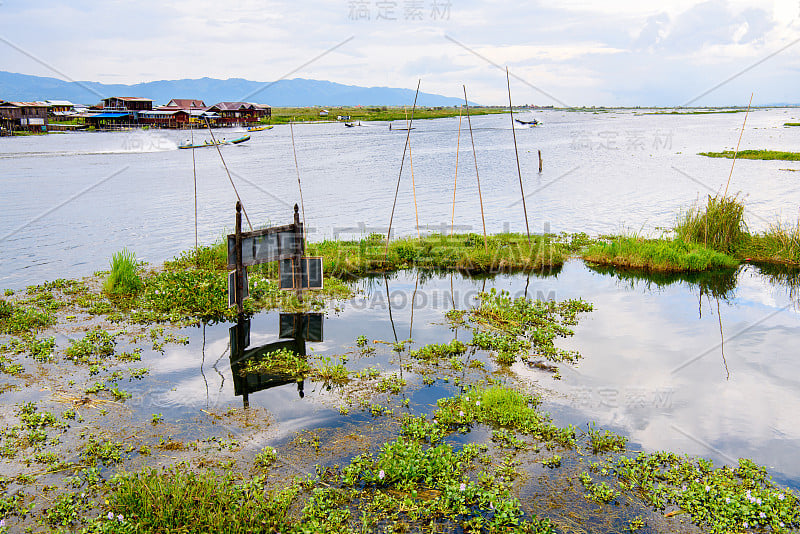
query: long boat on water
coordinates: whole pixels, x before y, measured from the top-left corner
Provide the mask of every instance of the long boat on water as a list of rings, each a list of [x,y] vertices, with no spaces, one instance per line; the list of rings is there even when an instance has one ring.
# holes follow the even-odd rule
[[[196,144],[192,144],[188,141],[179,145],[178,148],[181,149],[199,148],[216,146],[220,145],[237,144],[250,140],[250,135],[244,135],[244,136],[231,140],[222,139],[215,142],[206,140],[202,143]]]
[[[261,126],[256,126],[248,127],[247,130],[249,132],[254,132],[272,129],[275,125],[265,125]]]

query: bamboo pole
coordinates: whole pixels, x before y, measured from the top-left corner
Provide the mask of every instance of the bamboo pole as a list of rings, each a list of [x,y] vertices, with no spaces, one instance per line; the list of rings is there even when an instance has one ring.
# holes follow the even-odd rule
[[[454,223],[455,205],[456,195],[457,179],[458,165],[460,142],[460,136],[462,116],[462,111],[463,107],[461,105],[459,108],[459,120],[457,140],[456,164],[455,167],[454,188],[453,195],[452,214],[451,219],[451,237],[454,233]]]
[[[531,248],[531,242],[528,218],[525,198],[522,179],[515,131],[512,102],[511,98],[509,73],[508,68],[506,68],[508,93],[509,101],[509,106],[512,129],[518,174],[525,220],[528,243]]]
[[[409,128],[407,132],[407,136],[404,148],[403,156],[401,160],[401,165],[397,183],[396,190],[391,213],[390,220],[385,247],[385,258],[388,258],[389,241],[391,233],[394,211],[395,213],[396,204],[405,157],[406,152],[408,148],[411,124],[413,124],[413,117],[419,90],[421,80],[418,80],[418,85],[416,90],[414,102],[412,108],[411,119],[409,123]]]
[[[479,198],[481,210],[483,228],[485,252],[488,252],[488,246],[486,232],[485,218],[481,192],[476,153],[475,149],[474,140],[471,124],[467,94],[465,85],[463,85],[465,100],[466,116],[467,116],[471,140],[475,166]]]
[[[731,169],[724,193],[724,198],[727,198],[727,193],[728,189],[731,179],[736,159],[739,149],[739,144],[740,144],[744,129],[749,112],[751,106],[753,95],[751,92],[751,96],[743,123],[740,133],[733,159]]]
[[[290,122],[290,129],[294,159],[296,169],[298,185],[300,196],[301,205],[303,221],[303,239],[305,239],[306,231],[306,223],[304,211],[304,206],[302,190],[300,178],[299,166],[298,164],[293,133],[293,124],[294,123]]]
[[[410,134],[411,128],[408,119],[407,111],[405,107],[404,108],[405,118],[406,122],[406,126],[408,130],[408,151],[410,168],[412,183],[412,191],[414,203],[415,211],[415,216],[416,224],[418,235],[418,239],[421,240],[420,226],[419,223],[417,202],[416,195],[415,181],[413,169],[413,162],[411,146],[410,139]]]
[[[198,263],[197,252],[199,247],[198,240],[197,195],[196,161],[193,137],[193,128],[191,118],[191,107],[190,105],[189,121],[191,138],[190,142],[193,147],[191,150],[192,151],[193,169],[194,191],[194,211],[195,233],[195,258]]]
[[[233,181],[224,159],[219,148],[207,117],[205,117],[205,120],[212,138],[212,141],[216,148],[228,176],[230,182],[233,188],[238,200],[241,205],[242,209],[251,231],[254,231],[251,223],[235,185]]]

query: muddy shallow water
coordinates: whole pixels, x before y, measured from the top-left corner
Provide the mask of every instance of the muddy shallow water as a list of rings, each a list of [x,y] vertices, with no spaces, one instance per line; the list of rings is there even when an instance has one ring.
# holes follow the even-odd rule
[[[628,436],[632,443],[648,451],[669,450],[713,459],[717,465],[733,463],[742,456],[767,466],[778,481],[800,489],[800,430],[794,422],[800,401],[795,343],[800,333],[797,298],[788,284],[775,283],[756,266],[744,266],[738,271],[713,279],[657,280],[631,279],[593,271],[579,261],[569,261],[559,273],[550,276],[502,275],[488,279],[471,279],[456,275],[428,275],[409,272],[356,282],[358,296],[331,306],[322,318],[321,341],[305,341],[308,357],[330,357],[335,364],[343,359],[349,371],[375,367],[384,375],[396,373],[409,383],[397,399],[409,398],[408,413],[429,412],[436,399],[458,393],[458,385],[433,371],[434,384],[423,384],[422,375],[408,370],[408,350],[396,353],[388,343],[413,338],[409,348],[472,338],[470,329],[450,330],[443,314],[454,306],[466,309],[481,290],[507,290],[514,296],[563,299],[582,298],[592,303],[595,311],[582,315],[573,337],[557,340],[557,346],[579,351],[583,357],[575,366],[560,364],[562,380],[518,361],[510,369],[535,391],[543,393],[545,406],[558,423],[584,427],[590,420]],[[123,386],[134,396],[124,404],[136,416],[146,420],[155,412],[179,427],[179,435],[190,439],[203,435],[205,426],[196,419],[202,410],[218,413],[246,404],[231,370],[230,323],[182,329],[178,334],[189,336],[189,345],[166,345],[164,354],[145,350],[141,365],[150,368],[149,376]],[[369,411],[360,410],[358,391],[307,380],[300,386],[291,380],[253,385],[246,399],[251,408],[264,408],[274,420],[267,437],[274,443],[286,442],[297,431],[372,420]],[[250,322],[249,348],[281,341],[279,312],[257,314]],[[27,390],[4,394],[7,402],[20,402],[41,393]],[[355,340],[364,334],[375,351],[364,355]],[[488,370],[498,367],[480,351],[473,357],[484,361]],[[339,413],[339,405],[352,405],[349,415]]]

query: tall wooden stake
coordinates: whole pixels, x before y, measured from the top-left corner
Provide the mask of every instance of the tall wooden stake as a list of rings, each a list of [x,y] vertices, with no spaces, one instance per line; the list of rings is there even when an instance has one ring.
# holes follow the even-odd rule
[[[458,165],[460,142],[460,136],[462,116],[462,111],[463,107],[460,106],[459,111],[459,122],[457,140],[457,146],[456,159],[455,172],[454,183],[453,200],[451,222],[451,237],[454,233],[454,225],[455,203],[456,197],[457,177]]]
[[[304,233],[303,226],[300,221],[299,208],[296,203],[294,206],[294,217],[293,221],[295,229],[296,246],[294,260],[294,283],[296,290],[296,294],[299,301],[303,302],[302,289],[302,274],[303,268],[302,263],[304,252]]]
[[[414,102],[412,108],[411,119],[408,125],[407,137],[404,148],[403,156],[401,162],[400,172],[398,178],[394,200],[390,218],[389,229],[388,227],[385,249],[385,258],[388,258],[389,239],[390,238],[393,220],[393,216],[395,211],[397,198],[399,190],[402,173],[406,152],[408,148],[411,126],[413,123],[413,118],[421,80],[418,80],[418,85],[416,90]]]
[[[465,99],[466,116],[467,116],[470,134],[475,165],[476,174],[479,198],[481,210],[483,229],[485,252],[488,252],[488,247],[486,231],[484,211],[481,192],[476,153],[475,149],[474,140],[471,124],[466,88],[464,84],[463,88]]]
[[[541,173],[543,168],[542,155],[540,148],[538,151],[539,167],[539,173]]]
[[[751,93],[751,97],[748,106],[741,131],[740,130],[740,135],[733,158],[732,165],[728,180],[726,186],[724,194],[724,198],[727,198],[727,193],[728,189],[731,179],[735,163],[744,129],[751,105],[753,96],[753,93]]]
[[[244,270],[242,262],[242,249],[241,226],[242,205],[240,201],[237,201],[236,206],[235,244],[236,266],[236,272],[235,276],[236,282],[236,288],[235,299],[237,307],[237,312],[240,316],[243,315],[243,292],[244,288],[243,283],[244,276],[243,275]]]
[[[529,225],[522,179],[515,131],[512,102],[511,98],[509,73],[508,68],[506,68],[507,76],[507,82],[509,101],[509,106],[512,129],[518,173],[520,187],[524,214],[525,219],[527,236],[530,249],[531,243]]]

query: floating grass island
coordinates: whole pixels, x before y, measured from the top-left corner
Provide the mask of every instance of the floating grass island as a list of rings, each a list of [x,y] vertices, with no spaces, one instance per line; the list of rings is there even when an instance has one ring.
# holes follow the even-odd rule
[[[766,150],[743,150],[736,153],[730,150],[726,150],[721,152],[702,152],[698,155],[715,158],[724,158],[733,159],[735,154],[737,159],[766,160],[800,161],[800,153],[794,152],[789,152]]]

